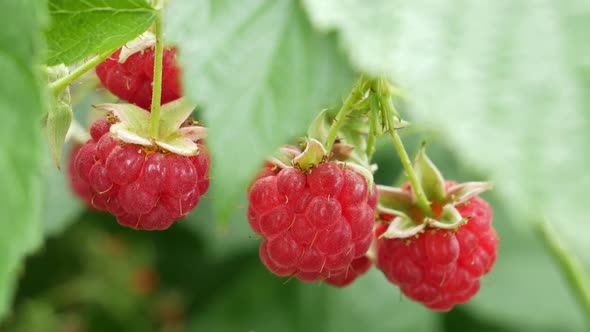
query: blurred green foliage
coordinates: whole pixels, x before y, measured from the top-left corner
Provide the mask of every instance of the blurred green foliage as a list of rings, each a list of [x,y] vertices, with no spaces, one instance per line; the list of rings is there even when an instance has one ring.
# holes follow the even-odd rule
[[[168,231],[155,233],[132,231],[118,226],[113,217],[84,210],[68,190],[63,171],[57,171],[42,146],[40,122],[48,104],[43,102],[45,80],[36,72],[49,49],[49,63],[72,63],[130,40],[148,27],[157,13],[142,0],[87,0],[82,2],[17,0],[1,4],[0,55],[0,110],[3,117],[0,128],[0,272],[0,331],[51,331],[70,332],[101,331],[360,331],[574,331],[584,331],[584,316],[542,243],[528,228],[532,220],[545,215],[587,264],[589,259],[587,188],[590,184],[588,95],[590,2],[582,0],[556,2],[531,0],[474,2],[433,0],[417,1],[377,0],[369,6],[362,0],[251,0],[238,4],[232,1],[174,0],[165,15],[167,39],[179,48],[186,94],[200,102],[199,115],[211,129],[210,145],[214,157],[212,188],[196,210]],[[495,224],[501,239],[498,261],[492,273],[484,277],[482,290],[470,303],[445,314],[433,313],[405,298],[375,269],[346,289],[277,278],[265,270],[257,257],[258,238],[250,231],[246,218],[245,185],[265,154],[301,133],[321,107],[338,107],[338,98],[344,97],[355,71],[386,76],[401,85],[406,104],[401,114],[416,125],[400,131],[412,154],[421,140],[429,140],[429,155],[449,180],[494,180],[497,189],[485,195],[495,210]],[[92,104],[114,100],[107,93],[94,91],[96,83],[91,74],[71,87],[76,119],[85,124]],[[405,182],[396,154],[386,139],[379,141],[375,162],[379,165],[376,182],[389,184]],[[44,234],[48,241],[18,269],[24,257],[39,246]],[[4,316],[12,298],[12,313]],[[48,47],[42,47],[44,31]],[[51,20],[46,21],[45,3]]]

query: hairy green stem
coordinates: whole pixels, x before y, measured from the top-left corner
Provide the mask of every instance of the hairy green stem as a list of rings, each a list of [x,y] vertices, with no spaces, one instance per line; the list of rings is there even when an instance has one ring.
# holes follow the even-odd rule
[[[150,136],[153,138],[157,138],[159,134],[160,106],[161,99],[162,77],[163,50],[162,23],[162,16],[160,11],[155,21],[155,30],[156,42],[155,46],[154,69],[152,92],[151,112],[150,117]]]
[[[379,118],[378,120],[379,113],[378,111],[379,107],[378,102],[379,102],[377,97],[373,95],[370,95],[371,108],[369,120],[369,131],[367,139],[367,144],[366,149],[367,153],[367,157],[370,162],[376,149],[376,137],[382,135],[379,126]]]
[[[51,83],[49,87],[51,90],[54,96],[59,96],[67,86],[77,79],[85,73],[93,68],[102,62],[115,52],[119,48],[115,48],[99,54],[90,60],[78,67],[68,75],[56,81]]]
[[[386,124],[386,129],[389,133],[403,166],[411,184],[416,197],[417,205],[425,216],[432,217],[432,211],[426,195],[414,171],[412,163],[393,122],[395,116],[397,118],[397,113],[394,108],[388,82],[384,79],[381,78],[376,80],[373,85],[373,88],[377,93],[379,99]]]
[[[417,200],[417,204],[420,209],[425,216],[432,217],[432,213],[429,202],[421,185],[417,178],[412,166],[412,163],[407,153],[400,137],[396,130],[390,128],[389,132],[396,150],[399,156],[403,166],[411,184]]]
[[[342,125],[344,120],[353,109],[355,105],[364,97],[365,93],[368,88],[368,80],[363,76],[361,76],[346,99],[344,103],[339,111],[336,116],[329,130],[324,146],[329,153],[332,149],[335,140],[336,140],[338,131]]]
[[[556,262],[559,266],[562,273],[568,283],[573,294],[581,307],[590,327],[590,279],[586,273],[581,263],[578,259],[564,244],[559,238],[554,228],[546,221],[536,222],[536,230]]]

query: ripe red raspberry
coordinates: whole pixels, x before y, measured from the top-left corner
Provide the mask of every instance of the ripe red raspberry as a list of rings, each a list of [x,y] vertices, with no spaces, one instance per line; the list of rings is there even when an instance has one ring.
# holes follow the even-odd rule
[[[353,261],[364,257],[372,242],[376,203],[376,188],[370,196],[365,178],[351,170],[343,168],[334,162],[326,162],[313,169],[307,174],[295,168],[272,169],[265,167],[251,186],[248,193],[249,202],[248,219],[251,226],[263,239],[259,252],[261,260],[270,271],[280,276],[294,276],[303,281],[332,280],[328,283],[342,286],[357,274],[363,273],[364,266],[351,265]],[[341,280],[336,278],[342,274]]]
[[[372,261],[366,256],[362,256],[353,260],[349,266],[346,271],[340,274],[331,276],[323,281],[328,284],[337,287],[343,287],[347,286],[356,280],[360,276],[364,274],[369,270],[372,265]]]
[[[131,55],[123,63],[119,63],[119,57],[121,49],[118,50],[107,59],[96,67],[96,72],[102,84],[112,93],[118,97],[145,109],[150,110],[152,94],[152,85],[154,66],[154,48],[152,47]],[[175,100],[181,97],[181,87],[179,78],[180,70],[175,61],[175,49],[164,49],[162,72],[162,86],[161,105]]]
[[[83,202],[89,207],[92,208],[92,194],[89,186],[87,182],[81,180],[75,168],[75,160],[77,155],[79,151],[82,147],[82,145],[78,144],[73,146],[68,157],[68,161],[67,172],[69,185],[74,194]]]
[[[79,151],[75,160],[74,168],[81,181],[87,184],[90,188],[92,206],[100,210],[105,210],[116,216],[119,223],[137,229],[158,230],[168,228],[174,221],[183,217],[197,206],[200,196],[207,191],[209,184],[209,157],[205,148],[199,143],[200,151],[198,155],[190,157],[181,156],[176,154],[150,151],[148,152],[140,146],[132,144],[124,144],[116,140],[109,132],[104,130],[104,122],[100,120],[92,126],[93,139],[89,140]],[[99,133],[103,134],[96,140]]]
[[[480,287],[480,278],[490,271],[495,261],[498,247],[498,235],[491,225],[493,213],[489,205],[482,199],[476,196],[463,203],[454,206],[463,218],[470,218],[467,223],[453,231],[429,228],[415,237],[407,239],[392,239],[382,238],[377,240],[376,250],[377,254],[377,266],[385,275],[390,282],[399,286],[402,292],[411,299],[419,302],[432,310],[447,311],[457,304],[464,304],[477,293]],[[381,223],[375,231],[378,239],[388,227]],[[447,182],[447,188],[453,183]],[[408,185],[403,188],[409,190]]]

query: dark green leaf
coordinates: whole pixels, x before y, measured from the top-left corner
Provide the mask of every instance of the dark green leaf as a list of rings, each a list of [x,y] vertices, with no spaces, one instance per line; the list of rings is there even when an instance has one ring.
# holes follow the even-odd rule
[[[147,30],[154,20],[157,13],[145,0],[90,0],[82,1],[60,0],[49,0],[49,6],[51,21],[46,34],[48,43],[47,65],[54,65],[62,63],[72,64],[94,54],[104,52],[122,45]]]
[[[172,0],[167,15],[167,36],[178,45],[183,72],[185,94],[204,106],[206,126],[210,128],[208,142],[212,155],[212,195],[219,217],[227,222],[235,210],[248,182],[268,154],[281,145],[293,142],[293,136],[304,135],[307,127],[322,107],[339,107],[339,102],[351,85],[351,73],[331,37],[318,34],[310,26],[296,1],[290,0],[214,1]]]

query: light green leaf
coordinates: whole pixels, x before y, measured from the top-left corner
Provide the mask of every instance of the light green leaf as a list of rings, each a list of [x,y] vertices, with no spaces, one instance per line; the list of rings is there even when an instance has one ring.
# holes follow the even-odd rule
[[[47,64],[52,65],[63,63],[69,65],[82,60],[88,56],[115,48],[133,39],[148,29],[154,20],[157,12],[144,0],[91,0],[81,1],[59,0],[49,0],[49,6],[51,21],[46,33],[48,44]]]
[[[67,88],[57,96],[53,97],[51,106],[47,114],[47,117],[45,125],[45,133],[54,162],[58,169],[61,168],[60,163],[61,155],[65,141],[66,135],[72,121],[73,115],[69,87],[65,87]],[[68,74],[67,66],[61,65],[59,66],[48,68],[49,74],[49,81],[52,82]]]
[[[567,240],[574,242],[580,254],[590,261],[589,221],[590,207],[587,203],[587,190],[590,186],[590,95],[590,45],[587,41],[587,33],[590,29],[590,2],[581,0],[563,1],[448,1],[436,0],[414,1],[379,1],[370,5],[360,0],[304,0],[314,24],[323,29],[336,29],[355,66],[368,73],[385,74],[406,88],[410,97],[410,107],[416,123],[427,124],[441,131],[455,151],[469,163],[489,173],[501,198],[518,221],[524,222],[543,214],[557,226]]]
[[[207,142],[212,154],[212,191],[219,217],[227,221],[245,192],[247,184],[265,158],[281,145],[294,142],[293,138],[304,134],[312,119],[324,107],[337,107],[351,85],[352,76],[345,61],[338,51],[333,39],[315,32],[302,12],[297,1],[291,0],[212,1],[202,0],[171,0],[167,16],[167,37],[177,44],[183,72],[185,94],[203,105],[205,125],[210,128]]]
[[[46,111],[44,94],[40,84],[41,71],[37,72],[39,56],[42,44],[42,25],[46,18],[43,4],[36,0],[23,0],[4,3],[0,12],[0,22],[4,22],[0,33],[0,111],[2,118],[0,125],[0,210],[2,214],[0,221],[0,316],[5,315],[12,297],[21,262],[24,257],[40,244],[42,229],[40,222],[42,181],[41,177],[42,131],[40,126],[42,115]]]

